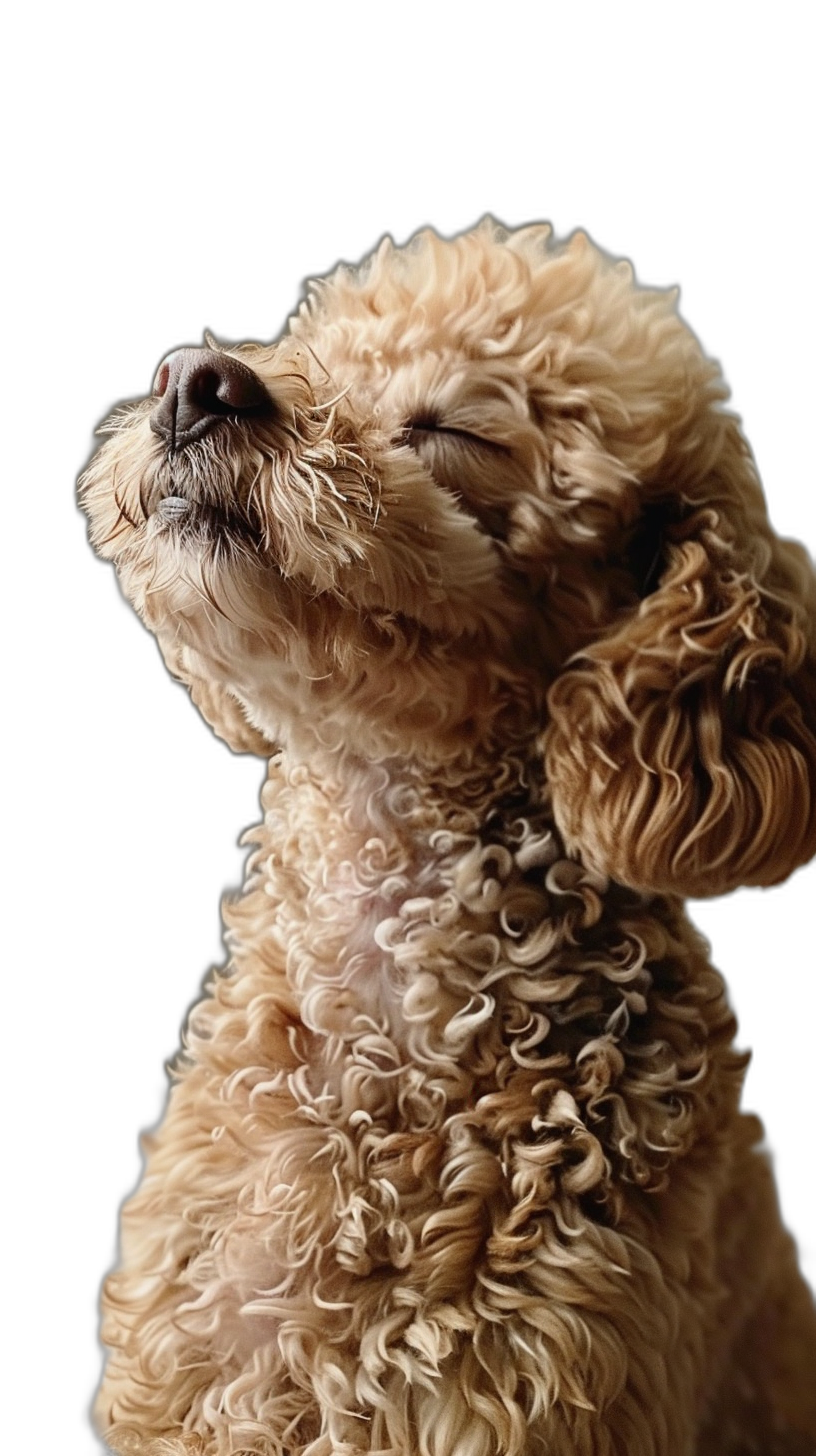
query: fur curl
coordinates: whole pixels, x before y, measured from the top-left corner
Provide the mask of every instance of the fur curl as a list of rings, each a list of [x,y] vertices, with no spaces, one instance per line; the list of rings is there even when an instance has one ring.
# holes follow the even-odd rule
[[[581,235],[554,249],[544,228],[505,232],[489,223],[449,243],[429,233],[317,285],[278,345],[232,350],[262,378],[276,407],[268,419],[234,420],[170,455],[150,429],[150,400],[116,417],[81,486],[93,538],[207,720],[237,750],[272,754],[243,895],[226,910],[231,958],[191,1014],[163,1125],[148,1143],[144,1181],[123,1212],[122,1265],[106,1281],[103,1334],[111,1354],[97,1409],[107,1440],[124,1456],[527,1456],[804,1456],[816,1448],[816,1406],[801,1351],[816,1350],[816,1317],[777,1212],[758,1122],[738,1111],[744,1065],[722,983],[679,898],[781,879],[816,851],[816,581],[803,550],[772,533],[752,461],[716,370],[677,315],[673,296],[634,287],[629,266],[610,263]],[[184,524],[168,523],[156,507],[169,493],[190,503]]]

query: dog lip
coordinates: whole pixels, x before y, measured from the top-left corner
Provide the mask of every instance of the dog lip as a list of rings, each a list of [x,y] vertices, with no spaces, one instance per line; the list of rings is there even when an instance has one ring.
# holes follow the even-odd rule
[[[156,507],[156,513],[164,520],[170,522],[179,521],[189,514],[192,509],[192,503],[184,497],[175,495],[170,495],[163,498]]]
[[[231,536],[246,533],[246,527],[239,517],[213,502],[176,494],[168,494],[160,499],[150,513],[149,518],[156,528],[177,529],[193,528],[202,535],[215,537],[225,532]]]

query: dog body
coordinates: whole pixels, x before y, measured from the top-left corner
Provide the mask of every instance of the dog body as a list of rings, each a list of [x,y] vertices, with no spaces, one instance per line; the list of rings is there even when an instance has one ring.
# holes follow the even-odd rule
[[[123,1213],[122,1266],[106,1281],[104,1336],[111,1353],[98,1404],[100,1426],[114,1450],[153,1456],[354,1456],[365,1451],[423,1456],[806,1456],[816,1450],[816,1314],[778,1213],[758,1122],[738,1111],[744,1064],[722,984],[680,898],[780,880],[816,851],[816,581],[803,549],[773,536],[753,465],[718,376],[665,295],[638,289],[582,237],[551,250],[543,227],[508,234],[489,224],[449,243],[429,234],[317,286],[278,345],[177,351],[161,365],[153,396],[116,417],[81,486],[94,540],[204,716],[235,749],[272,755],[243,896],[226,909],[231,959],[191,1015],[164,1122],[149,1144],[144,1180]]]

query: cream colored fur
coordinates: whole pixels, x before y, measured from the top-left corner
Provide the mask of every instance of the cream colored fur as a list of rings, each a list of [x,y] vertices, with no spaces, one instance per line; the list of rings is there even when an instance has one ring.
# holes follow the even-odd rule
[[[112,1449],[144,1456],[359,1456],[811,1456],[816,1449],[816,1314],[779,1216],[758,1122],[737,1110],[744,1067],[723,986],[679,898],[781,879],[816,850],[816,583],[804,550],[772,534],[757,477],[719,377],[665,294],[640,290],[581,235],[553,248],[543,227],[508,234],[489,223],[449,243],[429,233],[316,285],[279,344],[232,349],[264,382],[275,405],[268,418],[225,419],[200,441],[171,453],[149,427],[150,398],[117,415],[81,486],[94,540],[204,715],[233,747],[271,756],[244,894],[227,909],[230,959],[191,1014],[163,1125],[149,1141],[144,1181],[123,1212],[121,1264],[104,1287],[104,1340],[111,1351],[96,1413]],[[182,525],[156,510],[168,494],[190,502]]]

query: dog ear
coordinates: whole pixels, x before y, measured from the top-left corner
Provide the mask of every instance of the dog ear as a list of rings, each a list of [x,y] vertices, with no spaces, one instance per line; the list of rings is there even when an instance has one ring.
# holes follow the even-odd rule
[[[652,523],[663,512],[663,528],[640,561],[647,569],[637,606],[624,608],[603,634],[569,661],[551,689],[544,745],[555,816],[568,848],[620,882],[639,889],[693,896],[717,895],[740,885],[768,885],[783,879],[816,852],[816,578],[804,548],[774,536],[750,453],[732,416],[712,411],[692,454],[675,459],[676,480],[658,485],[647,513]]]

